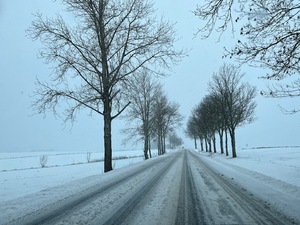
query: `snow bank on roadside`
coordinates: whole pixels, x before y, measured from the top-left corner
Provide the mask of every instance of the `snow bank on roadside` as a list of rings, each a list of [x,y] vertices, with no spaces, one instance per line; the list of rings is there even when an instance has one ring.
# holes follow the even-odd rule
[[[300,148],[271,148],[269,149],[256,149],[242,150],[238,151],[238,158],[227,157],[218,153],[216,154],[211,154],[203,152],[199,152],[199,157],[204,160],[221,174],[233,179],[236,183],[240,185],[250,192],[264,200],[278,209],[300,221]]]

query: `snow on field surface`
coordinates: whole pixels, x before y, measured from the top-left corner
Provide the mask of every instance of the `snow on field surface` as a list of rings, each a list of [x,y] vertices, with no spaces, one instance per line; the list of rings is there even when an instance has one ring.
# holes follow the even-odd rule
[[[237,150],[238,158],[227,157],[218,153],[216,154],[212,154],[201,152],[199,155],[221,174],[231,178],[250,192],[264,200],[286,214],[298,219],[300,222],[300,147],[296,147],[294,148],[263,148],[257,149]]]
[[[100,153],[91,152],[91,160],[100,161],[101,162],[87,163],[87,153],[59,152],[21,152],[19,153],[0,153],[0,197],[1,201],[6,201],[11,200],[30,194],[41,191],[44,191],[56,186],[67,184],[72,181],[91,176],[98,175],[103,173],[103,153],[99,152]],[[142,150],[136,151],[118,151],[114,152],[113,157],[123,159],[117,160],[113,160],[113,166],[115,169],[130,165],[134,163],[143,161]],[[45,168],[42,168],[40,162],[40,156],[44,155],[48,158]]]

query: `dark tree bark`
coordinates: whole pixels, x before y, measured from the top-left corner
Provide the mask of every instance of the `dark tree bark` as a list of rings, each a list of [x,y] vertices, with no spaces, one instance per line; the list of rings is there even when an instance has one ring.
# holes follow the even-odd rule
[[[151,147],[151,140],[149,137],[148,144],[148,149],[150,158],[152,158]]]
[[[213,150],[215,154],[216,152],[216,138],[214,134],[212,138],[213,144]]]
[[[148,135],[145,135],[144,148],[144,158],[146,161],[149,157],[148,155],[149,149],[149,145],[148,147],[149,144]]]
[[[228,132],[226,128],[225,133],[225,146],[226,156],[229,156],[228,145]]]
[[[235,132],[235,130],[230,130],[229,128],[229,132],[231,137],[232,153],[232,157],[235,158],[237,157],[236,148]]]
[[[200,138],[201,151],[204,151],[203,140],[203,138]]]
[[[224,132],[223,129],[219,129],[218,134],[219,134],[220,148],[221,154],[224,154],[224,149],[223,136]]]
[[[194,146],[196,150],[197,148],[197,139],[198,138],[194,137]]]

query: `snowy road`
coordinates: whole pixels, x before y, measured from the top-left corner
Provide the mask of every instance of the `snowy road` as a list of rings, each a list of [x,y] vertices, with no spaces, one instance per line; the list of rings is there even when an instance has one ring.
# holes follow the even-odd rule
[[[96,185],[91,186],[80,192],[72,194],[52,203],[39,208],[39,209],[23,215],[15,215],[13,220],[5,221],[9,224],[293,224],[290,220],[274,210],[267,204],[257,199],[249,192],[233,183],[231,179],[224,177],[213,170],[195,153],[187,150],[183,150],[142,163],[130,169],[122,170],[117,173],[108,173],[104,175],[102,180]]]

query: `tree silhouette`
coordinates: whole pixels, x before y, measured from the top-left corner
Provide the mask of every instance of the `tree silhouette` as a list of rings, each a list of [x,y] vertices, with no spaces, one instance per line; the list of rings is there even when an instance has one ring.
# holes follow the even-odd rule
[[[206,21],[205,25],[199,29],[205,38],[209,37],[211,33],[215,30],[222,33],[230,26],[233,31],[237,24],[241,27],[237,36],[236,46],[232,49],[226,49],[225,57],[233,57],[241,63],[246,63],[251,65],[268,69],[270,72],[263,76],[265,79],[277,81],[279,82],[269,86],[267,90],[260,93],[267,97],[279,98],[296,97],[300,96],[300,79],[296,76],[300,71],[300,2],[291,0],[282,1],[264,0],[252,0],[248,1],[240,0],[206,0],[204,4],[197,7],[194,12],[199,18]],[[292,110],[291,113],[296,112],[299,110]],[[290,80],[291,75],[294,79]]]
[[[39,39],[45,46],[39,55],[54,67],[54,72],[50,74],[51,82],[37,81],[37,99],[34,104],[37,111],[42,113],[50,109],[56,114],[60,103],[67,102],[61,105],[65,110],[63,114],[66,120],[74,121],[77,113],[84,108],[103,116],[104,122],[104,172],[112,170],[112,151],[111,122],[122,113],[130,102],[123,103],[120,99],[122,95],[122,83],[142,68],[147,68],[159,74],[164,74],[159,68],[168,68],[177,63],[184,54],[174,49],[175,33],[172,24],[166,21],[157,19],[154,14],[152,1],[134,0],[63,0],[62,2],[75,17],[73,26],[66,24],[61,14],[53,19],[43,18],[42,14],[38,14],[27,32],[33,40]]]

